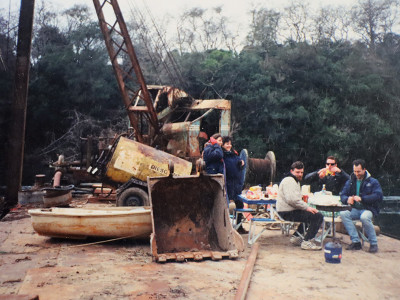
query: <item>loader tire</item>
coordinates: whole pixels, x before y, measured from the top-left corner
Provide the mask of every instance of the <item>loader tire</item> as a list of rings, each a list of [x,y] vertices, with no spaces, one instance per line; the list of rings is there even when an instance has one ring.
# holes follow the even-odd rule
[[[139,188],[132,187],[127,189],[121,193],[117,199],[116,204],[116,206],[150,206],[148,194],[143,190]]]

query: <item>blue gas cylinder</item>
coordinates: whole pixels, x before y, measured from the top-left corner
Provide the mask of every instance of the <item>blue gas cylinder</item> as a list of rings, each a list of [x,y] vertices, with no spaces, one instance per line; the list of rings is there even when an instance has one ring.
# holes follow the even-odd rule
[[[342,254],[342,246],[340,243],[334,242],[328,242],[325,246],[324,250],[325,254],[325,261],[328,263],[339,263],[341,262]]]

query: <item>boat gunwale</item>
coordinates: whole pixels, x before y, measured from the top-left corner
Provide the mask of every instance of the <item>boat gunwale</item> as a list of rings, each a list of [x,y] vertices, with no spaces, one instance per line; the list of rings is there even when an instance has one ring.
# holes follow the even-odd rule
[[[143,215],[150,215],[151,211],[150,208],[144,208],[140,210],[138,209],[116,210],[112,210],[108,209],[104,210],[98,209],[84,209],[80,208],[75,210],[74,208],[64,208],[55,210],[51,210],[47,208],[43,208],[41,209],[36,209],[28,210],[28,214],[33,217],[63,217],[74,218],[89,217],[93,218],[116,217],[129,216],[136,215],[134,216]]]

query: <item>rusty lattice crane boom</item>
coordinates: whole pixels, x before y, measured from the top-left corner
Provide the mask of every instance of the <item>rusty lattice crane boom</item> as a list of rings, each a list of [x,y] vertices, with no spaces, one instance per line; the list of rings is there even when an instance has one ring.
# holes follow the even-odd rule
[[[117,81],[131,125],[135,132],[136,139],[140,142],[146,142],[139,125],[140,116],[145,116],[148,120],[152,134],[149,138],[152,139],[159,130],[159,124],[151,96],[149,92],[133,46],[121,11],[117,0],[93,0],[100,26],[114,71]],[[140,89],[134,88],[135,82],[140,86]],[[110,12],[105,15],[105,11]]]

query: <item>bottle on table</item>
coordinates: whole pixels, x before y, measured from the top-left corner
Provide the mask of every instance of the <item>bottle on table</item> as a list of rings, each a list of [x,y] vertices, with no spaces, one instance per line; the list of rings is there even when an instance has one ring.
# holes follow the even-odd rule
[[[325,184],[323,184],[322,189],[322,191],[321,191],[324,196],[326,193],[326,188]]]

